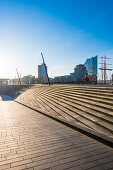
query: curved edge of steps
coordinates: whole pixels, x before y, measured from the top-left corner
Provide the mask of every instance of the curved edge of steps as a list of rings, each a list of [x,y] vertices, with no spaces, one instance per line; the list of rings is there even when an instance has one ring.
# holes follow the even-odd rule
[[[95,133],[102,134],[100,135],[105,136],[113,140],[113,103],[106,98],[105,100],[104,98],[104,105],[100,99],[100,95],[98,94],[90,94],[90,97],[85,94],[88,94],[88,88],[86,89],[78,87],[72,87],[74,88],[67,86],[64,87],[60,86],[46,86],[42,85],[44,86],[36,86],[31,88],[27,90],[16,99],[15,99],[17,102],[22,104],[28,107],[41,113],[43,112],[50,115],[51,116],[56,117],[68,122],[69,124],[73,124],[76,126],[81,126],[81,127],[89,130],[89,129]],[[113,101],[113,87],[112,90],[106,89],[104,95],[110,94],[111,97],[112,95],[112,99]],[[89,93],[96,91],[97,89],[93,90],[95,89],[89,88]],[[97,90],[101,92],[102,90],[104,91],[105,90],[101,88]],[[84,93],[85,95],[83,95],[82,91],[86,91],[87,93]],[[79,93],[80,91],[81,89],[81,93]]]
[[[32,107],[22,103],[22,102],[14,100],[16,102],[24,106],[29,108],[42,114],[45,116],[46,116],[58,122],[63,124],[68,127],[73,129],[85,135],[87,135],[87,136],[99,141],[100,142],[112,148],[113,148],[113,138],[111,138],[103,134],[101,134],[85,127],[79,125],[72,122],[70,122],[59,117],[55,115],[50,115],[50,114],[45,112],[41,110],[36,108],[32,108]]]

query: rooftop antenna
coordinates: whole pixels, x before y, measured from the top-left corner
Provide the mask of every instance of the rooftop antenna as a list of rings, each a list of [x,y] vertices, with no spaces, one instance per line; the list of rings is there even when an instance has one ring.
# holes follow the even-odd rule
[[[19,81],[20,86],[21,85],[21,81],[20,78],[17,67],[16,70]]]
[[[47,70],[44,59],[42,52],[41,54],[42,58],[45,70],[48,82],[49,86],[50,84],[48,75]]]

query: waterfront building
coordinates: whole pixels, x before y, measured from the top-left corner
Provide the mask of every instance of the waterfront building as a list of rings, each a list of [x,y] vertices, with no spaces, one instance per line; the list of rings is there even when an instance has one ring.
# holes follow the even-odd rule
[[[53,79],[53,82],[56,83],[63,83],[70,82],[70,76],[69,75],[65,75],[63,76],[58,76]]]
[[[20,79],[22,85],[29,84],[36,84],[37,82],[37,78],[34,77],[36,76],[31,75],[28,75],[24,76],[21,78]],[[13,78],[15,79],[10,79],[8,82],[9,85],[19,85],[19,79],[17,78]]]
[[[71,75],[59,76],[54,78],[53,82],[58,83],[67,83],[65,82],[69,83],[68,82],[74,83],[72,82],[79,83],[87,83],[85,82],[96,83],[97,81],[97,56],[90,58],[86,60],[84,64],[80,64],[78,65],[74,68],[74,72],[72,73],[69,74]]]
[[[87,74],[86,67],[82,64],[77,65],[74,69],[74,72],[72,73],[70,73],[71,82],[81,83],[85,82],[86,72]]]
[[[19,79],[15,78],[13,79],[9,79],[8,84],[11,85],[19,85]]]
[[[46,64],[42,63],[44,64],[38,65],[38,80],[43,83],[45,83],[49,80],[47,80],[47,76],[46,72],[47,68]]]
[[[74,68],[74,72],[85,72],[86,70],[86,66],[85,68],[84,64],[80,64],[78,65]]]
[[[23,76],[25,77],[21,78],[21,83],[24,84],[34,84],[36,80],[35,77],[36,76],[30,75],[26,75],[28,76]]]
[[[0,85],[7,85],[8,84],[8,80],[10,79],[7,78],[0,78]]]
[[[70,73],[70,76],[71,82],[81,83],[85,82],[86,71],[82,72],[78,72]]]
[[[84,64],[80,64],[75,67],[74,69],[74,73],[70,73],[71,82],[82,83],[87,82],[91,82],[96,83],[97,81],[97,56],[90,58],[86,60]]]
[[[84,64],[84,65],[86,68],[89,79],[89,81],[94,82],[98,81],[97,80],[97,69],[98,71],[97,64],[97,56],[87,59],[85,63]]]
[[[38,65],[38,78],[40,81],[41,77],[41,65]]]

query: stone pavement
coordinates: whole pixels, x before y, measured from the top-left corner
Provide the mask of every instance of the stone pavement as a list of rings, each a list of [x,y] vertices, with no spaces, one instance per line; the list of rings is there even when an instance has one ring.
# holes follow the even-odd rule
[[[12,101],[0,101],[0,170],[4,169],[9,170],[18,170],[22,169],[37,170],[47,169],[58,170],[63,170],[70,169],[74,170],[93,169],[98,170],[103,169],[101,170],[108,169],[113,169],[113,149],[110,148],[101,143],[82,134],[53,120],[39,113],[19,104]]]

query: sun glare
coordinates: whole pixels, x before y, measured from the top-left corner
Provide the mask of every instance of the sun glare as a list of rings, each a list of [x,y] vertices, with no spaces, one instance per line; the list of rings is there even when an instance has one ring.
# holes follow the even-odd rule
[[[11,64],[10,65],[10,60],[6,57],[0,57],[0,64],[1,62],[0,67],[0,78],[7,78],[9,75]]]

